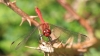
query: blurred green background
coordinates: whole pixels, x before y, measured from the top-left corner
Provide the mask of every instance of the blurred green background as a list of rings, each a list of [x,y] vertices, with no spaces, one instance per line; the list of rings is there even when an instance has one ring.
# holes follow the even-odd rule
[[[0,56],[38,56],[43,55],[43,53],[35,50],[33,53],[33,50],[32,50],[27,52],[22,55],[17,55],[17,53],[16,52],[12,52],[10,48],[12,41],[16,40],[17,39],[23,35],[26,34],[31,31],[34,27],[35,26],[31,26],[31,28],[27,22],[24,22],[22,26],[19,26],[19,25],[21,21],[21,17],[12,10],[3,4],[0,4]],[[43,17],[45,21],[55,25],[60,26],[64,28],[68,29],[74,32],[78,32],[83,34],[87,34],[87,32],[76,20],[72,20],[74,19],[73,16],[69,16],[70,14],[55,0],[17,0],[17,3],[16,1],[17,6],[29,15],[32,16],[32,15],[36,15],[35,10],[35,6],[39,7],[42,13]],[[66,2],[70,4],[79,15],[85,18],[86,18],[93,28],[94,28],[96,37],[100,39],[100,0],[66,0]],[[100,46],[95,47],[91,47],[89,50],[89,52],[85,53],[85,56],[100,56]],[[38,18],[35,19],[38,20]],[[19,53],[21,53],[20,50]],[[100,43],[98,44],[99,45],[100,45]]]

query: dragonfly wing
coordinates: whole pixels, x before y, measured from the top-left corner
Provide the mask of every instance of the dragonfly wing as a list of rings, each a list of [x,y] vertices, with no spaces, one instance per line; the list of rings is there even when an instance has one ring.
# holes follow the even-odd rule
[[[51,38],[53,35],[54,39],[57,39],[58,38],[61,42],[66,43],[67,41],[71,42],[75,43],[79,43],[80,41],[80,43],[86,41],[84,40],[89,40],[89,39],[86,35],[75,32],[70,31],[60,27],[50,24],[51,34],[52,35]],[[69,40],[70,38],[70,41]]]
[[[31,30],[31,32],[22,37],[19,38],[11,43],[11,49],[13,50],[17,50],[28,49],[24,46],[37,46],[39,44],[37,44],[39,40],[38,30],[37,26],[36,28]]]
[[[65,43],[65,41],[69,38],[71,34],[68,32],[67,32],[62,28],[54,25],[50,25],[51,33],[51,37],[53,37],[53,40],[58,39],[63,42]]]

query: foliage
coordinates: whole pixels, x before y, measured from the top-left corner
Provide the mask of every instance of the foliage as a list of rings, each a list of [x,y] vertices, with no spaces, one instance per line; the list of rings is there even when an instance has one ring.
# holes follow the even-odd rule
[[[72,31],[81,33],[86,34],[86,30],[76,21],[66,22],[68,21],[64,20],[64,16],[66,12],[67,14],[67,11],[55,0],[23,0],[25,1],[21,0],[17,0],[17,6],[19,7],[25,12],[29,15],[36,15],[34,8],[35,10],[35,6],[39,7],[41,9],[43,17],[45,21],[50,23],[56,25],[63,27]],[[28,33],[29,32],[35,27],[33,25],[31,28],[27,22],[24,22],[22,26],[19,26],[19,25],[21,21],[21,17],[10,9],[4,5],[2,4],[0,4],[0,56],[4,55],[7,56],[17,56],[17,53],[11,52],[10,47],[10,46],[12,42],[13,41],[17,39],[21,36]],[[96,36],[99,38],[100,38],[100,21],[99,17],[100,13],[100,1],[98,0],[90,0],[85,2],[84,1],[84,6],[82,6],[80,5],[76,11],[78,13],[82,16],[87,19],[93,28],[94,28]],[[91,53],[86,53],[85,56],[99,56],[100,54],[100,48],[98,47],[96,48],[90,48],[89,52]],[[23,56],[30,54],[30,52],[33,53],[31,56],[39,56],[44,54],[37,52],[39,51],[34,50],[34,51],[32,50],[30,51],[29,51],[25,54],[23,54]],[[71,1],[70,5],[73,4],[71,3],[75,1]],[[38,20],[38,18],[35,19]],[[18,52],[21,53],[23,52]],[[73,6],[74,8],[74,5]]]

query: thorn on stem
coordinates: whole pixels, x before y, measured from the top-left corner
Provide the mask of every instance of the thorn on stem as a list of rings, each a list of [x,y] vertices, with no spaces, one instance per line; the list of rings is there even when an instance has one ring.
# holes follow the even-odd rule
[[[67,41],[65,46],[69,47],[70,49],[73,44],[73,37],[70,37]]]
[[[26,19],[25,20],[22,16],[22,22],[21,20],[20,27]]]
[[[27,19],[28,22],[31,27],[31,23],[30,19]]]
[[[35,47],[25,46],[25,47],[33,49],[39,49],[37,50],[41,49],[39,47]]]
[[[72,40],[73,37],[70,37],[66,42],[66,44],[69,44]]]
[[[62,42],[60,42],[57,46],[56,48],[60,48],[58,47],[62,46]]]
[[[23,23],[23,22],[27,20],[30,26],[31,26],[31,22],[30,19],[26,19],[22,17],[22,22],[21,20],[20,27]],[[35,18],[38,16],[30,16],[30,18],[34,19]]]
[[[16,2],[16,0],[15,0],[11,3],[15,4]]]

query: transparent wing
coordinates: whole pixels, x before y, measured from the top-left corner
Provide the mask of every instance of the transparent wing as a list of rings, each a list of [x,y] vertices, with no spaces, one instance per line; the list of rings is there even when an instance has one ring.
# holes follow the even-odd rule
[[[88,39],[89,41],[89,39],[86,35],[74,32],[70,31],[60,27],[50,24],[50,28],[52,32],[51,34],[52,36],[50,37],[55,37],[56,40],[58,38],[61,42],[65,43],[70,39],[72,39],[73,43],[80,43],[86,41]]]
[[[11,43],[11,50],[15,51],[16,49],[17,51],[27,49],[25,46],[30,47],[37,47],[39,45],[40,37],[42,37],[44,41],[49,41],[47,37],[45,37],[42,33],[42,29],[41,31],[42,24],[38,25],[40,26],[34,28],[34,29],[31,30],[31,32],[22,37],[20,37],[20,38],[16,40]]]
[[[13,51],[22,52],[20,53],[25,52],[30,49],[25,46],[32,47],[37,47],[39,43],[39,37],[38,28],[37,27],[33,29],[32,28],[31,32],[22,37],[21,37],[18,39],[12,42],[11,46],[11,50]],[[31,49],[29,50],[33,50],[35,49]]]
[[[18,52],[21,53],[23,52],[25,54],[25,51],[26,53],[29,49],[30,48],[26,48],[28,47],[32,48],[30,47],[37,47],[39,43],[39,38],[42,37],[44,41],[49,41],[48,38],[48,37],[43,36],[41,29],[42,24],[40,25],[34,29],[28,34],[25,36],[25,38],[20,37],[19,39],[13,42],[12,41],[11,48],[11,49],[15,51],[15,50],[22,51],[22,52]],[[51,35],[49,36],[54,37],[54,41],[55,39],[59,39],[61,42],[65,43],[68,42],[68,41],[71,37],[73,39],[73,43],[76,43],[83,42],[89,38],[85,35],[74,32],[72,32],[63,28],[50,24],[49,23],[49,27],[51,31]],[[34,53],[37,51],[32,51],[35,49],[30,49],[31,51],[28,52],[34,52]],[[28,46],[26,47],[24,46]]]

